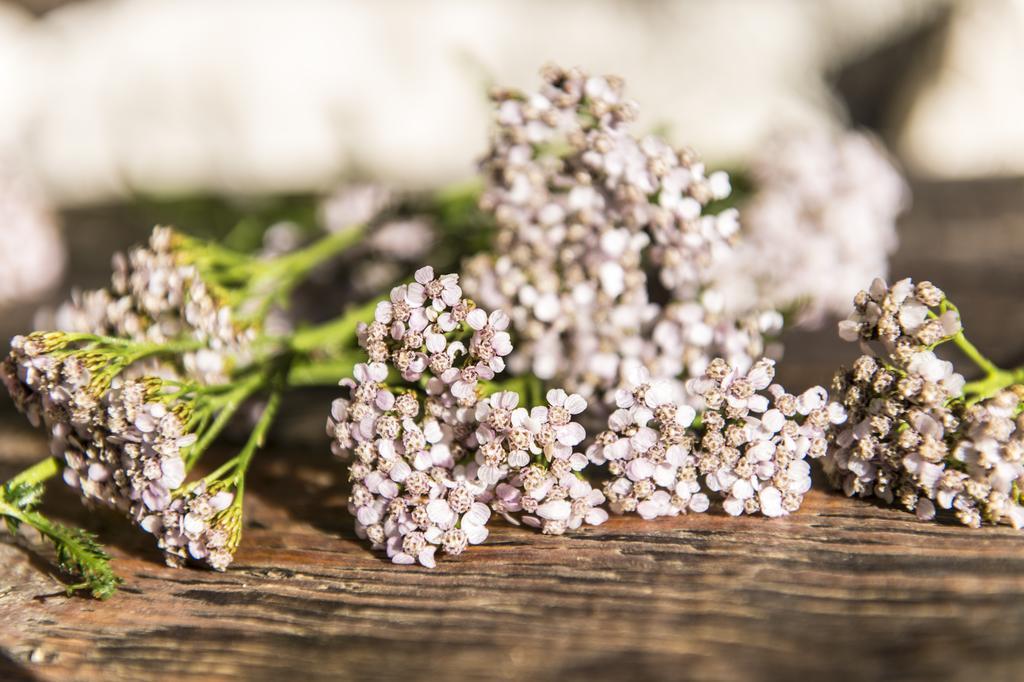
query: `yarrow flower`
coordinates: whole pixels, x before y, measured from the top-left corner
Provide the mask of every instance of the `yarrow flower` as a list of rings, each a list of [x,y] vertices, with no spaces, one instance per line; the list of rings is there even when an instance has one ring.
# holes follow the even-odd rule
[[[169,563],[176,565],[188,559],[204,561],[216,570],[225,570],[232,561],[239,539],[240,507],[232,506],[236,495],[227,489],[208,490],[205,481],[201,481],[197,486],[176,497],[162,509],[154,510],[142,518],[140,526],[158,538],[158,544],[167,554]]]
[[[464,266],[464,282],[469,294],[484,306],[508,310],[518,350],[510,358],[512,372],[559,382],[589,398],[609,401],[631,366],[640,363],[675,384],[676,395],[685,395],[676,375],[688,369],[699,375],[713,355],[725,353],[738,365],[747,366],[764,352],[762,335],[776,331],[774,322],[752,311],[725,314],[725,306],[714,306],[714,265],[731,252],[739,226],[735,209],[711,215],[706,205],[731,193],[728,176],[722,172],[708,173],[692,151],[673,148],[653,135],[639,139],[629,131],[638,108],[623,96],[623,81],[553,67],[543,71],[544,85],[535,95],[503,90],[495,93],[496,121],[489,152],[480,166],[486,183],[480,206],[494,216],[498,229],[494,251],[471,258]],[[665,288],[672,306],[661,306]]]
[[[208,500],[202,485],[198,488],[183,487],[189,469],[202,452],[197,446],[202,426],[225,405],[224,395],[210,394],[153,376],[125,379],[120,370],[145,354],[158,352],[157,347],[142,347],[136,344],[53,332],[14,338],[11,354],[0,365],[0,377],[19,408],[33,424],[45,428],[50,438],[50,452],[65,461],[64,482],[78,491],[86,505],[101,505],[120,511],[145,530],[157,535],[170,560],[199,559],[220,570],[226,567],[237,544],[238,531],[222,541],[220,533],[206,538],[198,524],[230,506],[232,496],[223,490]],[[238,390],[224,394],[237,399]]]
[[[586,435],[582,427],[571,421],[587,405],[580,396],[551,390],[546,407],[520,408],[518,395],[504,390],[482,398],[480,381],[489,381],[504,369],[504,358],[512,351],[507,318],[500,310],[488,314],[463,297],[457,274],[436,276],[430,267],[418,270],[413,282],[395,287],[388,299],[377,304],[373,322],[361,326],[357,338],[369,361],[355,365],[352,377],[342,381],[349,395],[334,402],[327,426],[335,454],[350,459],[349,474],[354,483],[348,506],[356,519],[357,534],[386,552],[393,562],[434,566],[436,551],[455,555],[485,540],[492,509],[509,518],[521,513],[522,521],[553,533],[604,520],[594,508],[604,500],[573,474],[586,465],[586,458],[573,451]]]
[[[963,524],[976,528],[984,521],[992,523],[1007,522],[1018,528],[1024,526],[1024,513],[1019,496],[1024,469],[1022,465],[1021,400],[1024,393],[1018,375],[993,368],[964,337],[958,311],[933,284],[905,279],[889,287],[879,279],[856,297],[852,316],[839,324],[840,337],[850,341],[861,341],[866,351],[849,369],[841,369],[833,379],[834,391],[850,415],[848,423],[830,432],[832,444],[824,466],[831,482],[850,496],[874,497],[899,504],[926,520],[934,517],[937,508],[951,509]],[[938,358],[933,348],[951,341],[989,373],[987,379],[967,385],[952,363]]]
[[[151,235],[148,246],[134,248],[126,254],[114,254],[111,288],[74,293],[71,300],[59,308],[54,315],[53,327],[58,329],[160,343],[187,337],[201,343],[200,347],[182,355],[182,370],[191,377],[207,383],[220,383],[225,381],[232,368],[251,360],[250,345],[259,333],[258,325],[240,323],[238,297],[231,299],[215,278],[203,275],[199,264],[204,262],[209,274],[227,267],[227,263],[212,263],[217,259],[210,253],[199,253],[210,245],[200,247],[170,228],[156,227]],[[224,253],[223,258],[236,260],[238,255]]]
[[[867,134],[855,131],[830,132],[821,129],[795,131],[775,137],[750,162],[755,193],[741,204],[743,238],[731,258],[721,261],[720,285],[728,292],[730,303],[795,311],[798,323],[816,325],[828,314],[845,315],[849,301],[867,280],[887,276],[887,260],[897,246],[897,218],[909,203],[909,188],[879,142]]]
[[[609,429],[599,435],[587,453],[593,462],[607,465],[613,478],[604,486],[614,512],[636,512],[644,518],[707,511],[712,495],[721,499],[724,510],[731,515],[759,512],[772,518],[797,510],[811,483],[807,457],[816,458],[826,454],[826,427],[846,418],[840,406],[828,402],[826,391],[817,386],[796,397],[774,383],[774,360],[761,359],[746,373],[735,370],[719,357],[710,362],[704,375],[688,381],[687,389],[704,403],[699,426],[694,426],[696,413],[692,406],[673,403],[670,389],[664,382],[652,381],[644,370],[635,370],[628,388],[620,389],[616,397],[618,408],[608,420]]]
[[[172,563],[192,559],[222,570],[229,563],[240,539],[242,489],[245,472],[274,415],[288,368],[297,354],[281,341],[262,333],[271,304],[284,299],[303,274],[353,240],[353,234],[334,235],[307,249],[265,260],[195,240],[166,228],[156,228],[148,245],[115,257],[111,288],[82,293],[57,312],[55,323],[65,331],[39,332],[13,338],[10,355],[0,365],[0,376],[19,409],[49,436],[51,455],[64,463],[64,481],[79,492],[85,504],[113,507],[154,535]],[[244,448],[229,464],[197,482],[186,484],[186,477],[224,427],[247,401],[266,390],[271,398]],[[212,491],[212,508],[207,503],[205,490]],[[217,507],[230,496],[226,509]]]
[[[847,319],[839,323],[839,336],[846,341],[879,341],[887,353],[900,359],[914,353],[931,347],[958,334],[962,329],[958,311],[954,308],[944,307],[945,294],[928,281],[920,282],[916,285],[908,278],[899,281],[889,288],[884,281],[876,278],[868,290],[861,290],[854,299],[854,311]]]

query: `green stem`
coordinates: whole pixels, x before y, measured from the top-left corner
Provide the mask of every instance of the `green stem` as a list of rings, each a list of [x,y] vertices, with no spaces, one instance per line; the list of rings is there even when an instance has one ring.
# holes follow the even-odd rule
[[[372,321],[378,301],[374,300],[348,310],[340,316],[322,324],[298,330],[290,339],[290,346],[296,352],[306,354],[319,350],[329,351],[334,349],[354,346],[358,325],[362,322]]]
[[[337,386],[341,379],[351,376],[354,366],[366,359],[355,354],[349,354],[340,358],[326,361],[311,361],[295,364],[291,369],[287,377],[287,385],[292,388],[322,386]]]
[[[211,425],[190,449],[186,459],[186,469],[190,471],[202,455],[219,435],[244,403],[263,386],[267,378],[265,374],[256,374],[246,380],[230,393],[222,398],[223,404],[219,413]]]
[[[991,376],[1001,373],[1003,371],[982,355],[980,351],[968,340],[962,331],[951,338],[953,342],[971,361],[988,375]]]
[[[32,485],[41,483],[55,476],[60,473],[60,463],[57,458],[51,456],[37,463],[13,477],[7,484],[12,487],[24,484]]]
[[[264,445],[266,437],[280,407],[282,399],[283,390],[279,387],[270,394],[268,402],[243,449],[238,455],[234,467],[234,481],[238,492],[236,502],[241,505],[241,498],[244,493],[244,480],[246,472],[256,451]]]
[[[1000,391],[1011,386],[1024,383],[1024,367],[1013,370],[1005,370],[997,369],[981,379],[965,384],[962,392],[971,398],[968,402],[972,404],[990,398]]]
[[[359,242],[363,237],[367,228],[365,224],[357,224],[331,234],[302,249],[280,257],[273,262],[273,268],[282,270],[300,278],[318,265],[343,252]]]

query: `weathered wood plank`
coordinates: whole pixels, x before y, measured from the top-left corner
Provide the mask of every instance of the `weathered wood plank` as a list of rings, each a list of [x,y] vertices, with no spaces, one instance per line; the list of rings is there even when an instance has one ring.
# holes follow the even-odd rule
[[[490,542],[433,570],[392,566],[370,553],[351,535],[336,467],[310,451],[297,457],[276,451],[265,458],[251,485],[247,538],[232,569],[225,574],[165,568],[146,536],[105,515],[92,524],[111,545],[127,585],[110,603],[65,597],[29,554],[8,542],[0,545],[0,563],[7,588],[0,597],[3,649],[43,679],[139,679],[155,674],[186,678],[278,678],[299,674],[315,679],[351,675],[564,678],[598,674],[665,676],[675,671],[731,679],[767,673],[777,678],[832,671],[839,676],[943,677],[951,669],[1009,679],[1024,660],[1018,640],[1024,624],[1024,541],[1011,529],[966,530],[954,524],[921,524],[907,514],[815,490],[797,515],[774,521],[701,514],[649,523],[621,517],[574,537],[545,537],[524,529],[497,527]],[[57,494],[52,505],[58,515],[73,515],[77,502],[68,494]]]

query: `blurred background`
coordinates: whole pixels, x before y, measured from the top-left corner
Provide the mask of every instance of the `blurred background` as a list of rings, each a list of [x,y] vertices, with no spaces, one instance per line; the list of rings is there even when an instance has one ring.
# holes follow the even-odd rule
[[[550,61],[623,76],[641,108],[640,126],[698,150],[712,168],[743,169],[777,130],[864,127],[879,136],[909,180],[914,206],[902,215],[892,273],[948,281],[962,308],[982,318],[980,343],[996,344],[996,360],[1018,347],[1005,338],[1024,332],[1019,296],[1022,280],[1017,267],[989,268],[992,259],[1013,264],[1024,251],[1024,0],[820,0],[655,1],[651,0],[473,2],[469,0],[365,2],[301,0],[193,1],[175,0],[27,0],[0,3],[0,337],[28,329],[37,305],[66,297],[71,283],[88,288],[106,282],[111,251],[141,239],[155,222],[172,222],[197,234],[229,234],[245,215],[270,224],[299,214],[317,220],[313,202],[345,183],[373,181],[404,189],[432,188],[471,177],[486,143],[491,110],[485,94],[492,84],[532,88],[540,65]],[[835,363],[835,346],[804,342],[797,381],[825,381]]]

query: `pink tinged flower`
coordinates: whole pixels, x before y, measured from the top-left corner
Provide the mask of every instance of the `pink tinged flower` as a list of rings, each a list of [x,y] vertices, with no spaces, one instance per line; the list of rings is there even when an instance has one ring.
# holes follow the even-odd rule
[[[742,514],[744,510],[744,505],[743,501],[737,498],[730,496],[723,501],[723,508],[726,513],[732,516],[738,516]]]
[[[751,498],[754,494],[754,489],[750,482],[746,479],[741,478],[735,481],[731,488],[731,496],[742,501]]]
[[[521,468],[527,466],[530,461],[530,456],[525,450],[515,450],[510,452],[507,458],[509,466],[516,468]]]
[[[570,423],[558,428],[556,434],[556,439],[562,444],[570,447],[574,447],[584,440],[586,436],[586,432],[582,425],[571,421]]]
[[[566,500],[553,500],[540,505],[537,509],[537,515],[543,519],[555,521],[563,521],[569,519],[571,512],[571,503]]]
[[[432,266],[424,266],[418,269],[417,269],[414,275],[414,280],[421,285],[425,285],[431,282],[434,278],[434,271]]]
[[[923,325],[927,318],[929,310],[927,306],[916,300],[912,300],[906,302],[900,306],[899,313],[899,321],[901,326],[911,333],[915,332]]]
[[[663,514],[662,506],[652,499],[648,499],[641,502],[637,505],[637,512],[644,520],[652,520]]]
[[[769,408],[769,398],[760,394],[756,394],[747,399],[746,406],[751,412],[758,413],[763,413]]]
[[[381,382],[387,378],[388,370],[387,365],[379,362],[373,363],[360,363],[355,366],[354,371],[354,376],[360,383]]]
[[[454,397],[461,399],[467,399],[471,397],[475,394],[477,383],[476,381],[464,381],[460,379],[456,381],[452,384],[451,392]]]
[[[109,477],[110,473],[107,467],[103,463],[95,462],[90,464],[87,471],[87,477],[89,481],[101,482],[107,480]]]
[[[436,568],[435,554],[436,550],[436,545],[427,545],[417,554],[417,561],[423,566],[427,568]]]
[[[198,536],[206,526],[206,521],[198,515],[193,513],[187,513],[182,521],[182,528],[187,535],[192,536]]]
[[[496,498],[502,502],[508,511],[517,511],[519,507],[519,502],[521,498],[521,491],[517,488],[506,483],[500,483],[495,490]]]
[[[148,515],[143,518],[140,523],[140,527],[151,534],[155,534],[159,533],[163,526],[162,520],[159,515]]]
[[[633,391],[625,388],[621,388],[615,391],[614,397],[616,406],[624,411],[625,410],[633,406],[634,402],[634,395]]]
[[[679,425],[685,428],[691,426],[696,416],[696,412],[694,408],[688,405],[682,405],[677,408],[675,420]]]
[[[676,474],[676,466],[666,462],[660,462],[655,468],[652,477],[657,485],[668,488],[673,485]],[[636,461],[643,461],[641,460],[633,460]]]
[[[389,473],[391,480],[397,483],[402,483],[412,472],[410,465],[402,459],[395,460]]]
[[[384,389],[378,391],[375,397],[374,403],[377,408],[383,411],[391,410],[395,402],[395,396],[388,391]]]
[[[860,338],[860,323],[854,320],[848,320],[843,320],[838,323],[838,334],[841,339],[848,342],[857,342]]]
[[[416,558],[410,555],[403,552],[399,552],[392,555],[391,559],[393,563],[401,565],[412,565],[416,563]]]
[[[167,489],[156,485],[150,485],[143,491],[142,498],[144,503],[147,508],[153,511],[159,511],[165,509],[172,499]]]
[[[763,462],[771,459],[775,452],[776,448],[775,444],[770,441],[761,440],[756,442],[746,450],[749,457],[756,461]]]
[[[425,345],[428,352],[434,354],[444,351],[447,346],[447,338],[442,334],[432,332],[428,332],[425,336]]]
[[[490,511],[486,504],[479,502],[475,502],[471,507],[463,516],[459,527],[465,532],[469,543],[474,545],[479,544],[485,541],[489,533],[486,524],[490,516]]]
[[[451,528],[454,524],[456,519],[456,515],[446,500],[436,499],[427,504],[427,515],[429,519],[440,527],[446,529]]]
[[[690,510],[699,513],[707,511],[710,506],[710,501],[707,495],[703,493],[697,493],[690,497],[688,504]]]
[[[392,315],[393,305],[391,301],[379,301],[375,309],[374,318],[375,320],[384,324],[390,324],[392,320]]]
[[[603,453],[605,458],[609,460],[617,460],[626,459],[631,456],[632,450],[629,439],[623,438],[605,447]]]
[[[936,512],[935,507],[931,500],[924,498],[920,498],[917,503],[916,508],[916,515],[920,520],[927,521],[934,519]],[[1018,528],[1021,527],[1015,523],[1013,527]]]
[[[212,511],[215,513],[222,511],[228,508],[234,500],[234,494],[226,490],[222,490],[213,495],[209,500],[208,503]]]
[[[466,317],[467,324],[474,330],[478,331],[486,327],[488,320],[487,313],[478,307],[469,313]]]
[[[356,512],[357,521],[365,527],[373,525],[379,522],[381,518],[380,512],[373,506],[369,505],[365,505],[358,508]]]
[[[620,409],[615,411],[610,415],[608,423],[609,429],[618,432],[623,432],[632,425],[634,421],[634,417],[632,412],[626,409]]]
[[[655,466],[651,461],[645,458],[638,458],[630,461],[626,468],[627,476],[633,481],[638,481],[650,479],[655,474]]]
[[[641,453],[645,452],[658,443],[658,433],[653,429],[645,427],[639,429],[630,439],[631,445],[635,451]]]
[[[491,341],[491,346],[494,352],[497,356],[502,357],[509,355],[513,351],[513,346],[511,340],[511,336],[508,332],[500,331],[495,333]]]
[[[437,466],[449,469],[454,468],[454,459],[449,447],[442,442],[433,446],[429,452],[429,456],[430,466]]]
[[[398,497],[400,491],[397,483],[390,479],[385,479],[380,482],[378,486],[378,493],[383,497],[390,500]]]
[[[490,465],[486,465],[480,466],[476,474],[480,481],[488,485],[494,485],[505,478],[505,472],[501,467]]]
[[[413,331],[421,332],[431,324],[430,319],[425,309],[421,308],[414,308],[407,323],[409,329]]]
[[[769,517],[776,517],[784,515],[786,513],[782,506],[782,494],[776,487],[768,486],[761,490],[758,494],[762,515]]]
[[[762,427],[771,433],[776,433],[782,429],[785,423],[785,417],[781,411],[777,409],[770,409],[765,412],[760,419]]]
[[[826,405],[828,397],[827,391],[822,386],[814,386],[803,393],[796,399],[796,406],[799,413],[805,415]]]

